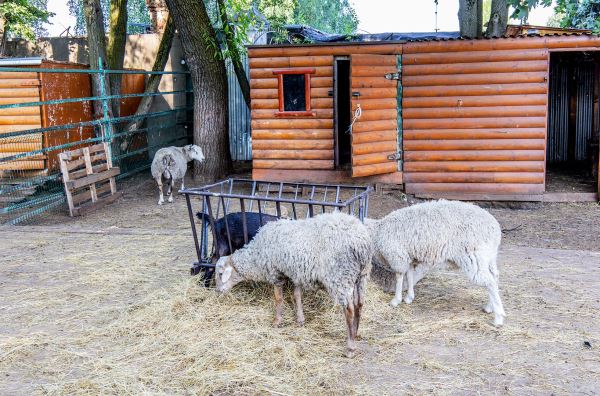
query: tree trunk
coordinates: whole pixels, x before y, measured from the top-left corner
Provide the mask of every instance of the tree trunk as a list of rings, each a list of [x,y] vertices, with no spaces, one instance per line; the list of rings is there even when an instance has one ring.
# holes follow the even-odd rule
[[[250,94],[250,87],[247,75],[243,66],[240,52],[235,42],[234,36],[235,32],[233,27],[230,25],[224,0],[216,0],[218,1],[220,16],[223,27],[228,26],[230,27],[228,29],[224,29],[226,42],[237,79],[243,96],[248,108],[250,108],[251,103]]]
[[[171,47],[175,31],[173,20],[171,16],[169,16],[158,49],[152,71],[163,71],[168,60]],[[152,94],[157,92],[162,76],[161,74],[151,74],[146,83],[144,94]],[[140,115],[145,114],[149,111],[154,99],[154,96],[143,96],[134,115]],[[139,128],[143,121],[143,119],[138,119],[128,125],[125,129],[128,131],[133,131]],[[124,152],[126,150],[130,142],[130,135],[122,143],[121,148]]]
[[[492,0],[491,7],[490,17],[488,23],[487,21],[486,37],[500,37],[506,34],[508,19],[508,7],[507,0]]]
[[[127,34],[127,0],[110,0],[110,12],[109,31],[107,47],[107,58],[108,67],[112,70],[123,70],[125,49]],[[122,74],[111,74],[109,77],[112,95],[117,95],[121,93]],[[112,104],[113,116],[118,117],[120,113],[120,99],[113,99]]]
[[[103,14],[101,9],[100,0],[83,0],[83,5],[86,23],[89,53],[89,58],[90,68],[96,70],[100,68],[99,58],[102,58],[103,68],[107,64],[105,35],[104,30]],[[101,75],[95,72],[92,76],[92,92],[94,96],[101,96]],[[95,100],[93,103],[94,112],[96,117],[102,117],[103,113],[101,100]],[[104,80],[105,91],[105,95],[110,95],[110,86]],[[109,106],[109,116],[113,115]]]
[[[215,56],[220,49],[216,39],[216,35],[203,2],[195,0],[166,0],[181,40],[186,60],[191,73],[194,95],[194,143],[200,145],[207,159],[201,164],[195,164],[195,175],[202,175],[203,179],[212,180],[223,177],[229,172],[231,160],[228,141],[228,118],[227,81],[224,63],[220,56]]]
[[[0,17],[0,56],[4,56],[6,52],[6,47],[7,41],[6,36],[7,32],[5,28],[6,22],[5,18],[1,16]],[[0,0],[0,4],[4,4],[4,0]]]
[[[482,19],[483,3],[482,5],[483,0],[459,0],[459,10],[458,14],[460,33],[462,37],[477,38],[482,36],[482,26],[483,22]]]

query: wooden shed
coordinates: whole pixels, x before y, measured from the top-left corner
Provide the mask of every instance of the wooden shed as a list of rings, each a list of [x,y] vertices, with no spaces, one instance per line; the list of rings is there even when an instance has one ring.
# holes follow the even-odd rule
[[[251,96],[253,178],[288,181],[355,181],[404,184],[405,191],[419,196],[485,200],[589,200],[598,198],[598,166],[600,39],[597,35],[570,34],[472,40],[456,39],[400,40],[391,42],[329,43],[305,45],[253,46],[249,48]],[[555,187],[553,183],[570,178],[576,182]],[[558,177],[551,176],[549,168],[557,169]]]
[[[2,138],[2,134],[7,133],[62,125],[93,120],[92,102],[88,101],[81,102],[0,109],[0,158],[10,157],[18,154],[45,149],[87,139],[94,137],[93,127],[72,128],[46,133],[40,133],[10,138]],[[8,104],[88,97],[92,96],[90,75],[86,73],[75,73],[33,72],[0,72],[0,104]],[[0,172],[28,171],[41,173],[59,170],[58,155],[61,150],[46,151],[46,153],[0,164]],[[15,67],[47,69],[88,69],[89,65],[43,60],[36,58],[13,60],[4,58],[0,65],[4,67]],[[144,74],[125,74],[123,78],[122,93],[141,93],[144,89]],[[140,100],[139,98],[130,98],[121,100],[121,115],[130,115],[134,113]]]

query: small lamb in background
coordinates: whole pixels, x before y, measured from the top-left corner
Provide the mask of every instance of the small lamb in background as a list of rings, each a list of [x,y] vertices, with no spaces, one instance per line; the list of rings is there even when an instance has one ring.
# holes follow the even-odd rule
[[[462,202],[441,200],[416,205],[394,211],[380,220],[366,219],[365,223],[369,230],[375,247],[374,266],[382,265],[395,274],[395,296],[390,304],[395,307],[402,301],[403,279],[406,275],[408,285],[405,303],[410,304],[414,298],[414,284],[432,268],[446,264],[460,268],[474,284],[487,287],[490,301],[484,308],[485,312],[495,314],[494,325],[502,325],[505,314],[499,293],[498,282],[497,255],[501,240],[501,228],[496,219],[486,211],[474,205]],[[377,269],[375,279],[381,278],[382,272]]]
[[[195,160],[202,162],[205,158],[201,148],[196,145],[187,145],[183,147],[168,147],[160,149],[155,153],[151,168],[152,177],[156,180],[160,192],[158,204],[161,205],[164,203],[162,179],[164,177],[169,183],[167,195],[169,195],[168,202],[173,202],[172,192],[176,180],[181,180],[181,189],[184,189],[184,178],[187,171],[187,166],[188,162]]]
[[[252,241],[231,255],[219,259],[216,266],[216,275],[217,292],[226,293],[236,284],[244,280],[263,281],[274,285],[276,314],[273,324],[278,327],[283,319],[283,285],[286,279],[290,279],[295,286],[294,295],[296,303],[298,325],[304,325],[303,307],[301,299],[302,289],[313,289],[320,286],[326,290],[333,300],[344,308],[348,332],[347,345],[347,356],[352,357],[355,350],[355,341],[366,291],[366,283],[370,272],[373,247],[368,230],[357,218],[337,211],[301,220],[281,220],[268,223],[262,226]]]

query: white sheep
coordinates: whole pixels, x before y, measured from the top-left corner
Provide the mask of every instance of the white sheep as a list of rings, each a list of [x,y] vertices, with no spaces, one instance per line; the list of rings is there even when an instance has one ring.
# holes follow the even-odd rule
[[[201,148],[196,145],[187,145],[183,147],[168,147],[159,149],[155,154],[151,167],[151,172],[152,176],[157,182],[160,194],[158,204],[161,205],[164,203],[162,179],[164,177],[169,183],[167,195],[169,195],[168,202],[173,202],[172,192],[176,180],[181,180],[181,189],[184,189],[184,178],[187,171],[187,166],[188,162],[195,160],[202,162],[205,158]]]
[[[216,278],[217,290],[221,293],[227,292],[236,284],[243,280],[264,281],[274,285],[275,295],[276,315],[273,324],[278,327],[282,322],[283,298],[282,286],[285,280],[290,279],[295,286],[294,295],[297,312],[297,321],[299,325],[305,324],[301,298],[302,289],[312,289],[320,285],[326,290],[333,300],[344,308],[348,332],[347,345],[347,356],[353,356],[361,311],[365,296],[367,279],[371,269],[373,246],[367,229],[357,218],[338,212],[334,212],[300,220],[281,220],[265,224],[245,247],[236,251],[232,255],[220,258],[216,265]]]
[[[486,211],[474,205],[462,202],[441,200],[419,204],[392,212],[380,220],[367,219],[365,223],[369,229],[375,247],[374,260],[376,264],[380,263],[395,273],[395,295],[390,304],[395,307],[402,301],[403,279],[406,275],[408,285],[405,303],[410,304],[414,298],[414,284],[431,268],[446,264],[460,268],[474,284],[487,287],[490,301],[484,308],[485,312],[495,314],[494,325],[502,325],[505,314],[499,293],[498,281],[497,254],[501,239],[501,229],[496,219]]]

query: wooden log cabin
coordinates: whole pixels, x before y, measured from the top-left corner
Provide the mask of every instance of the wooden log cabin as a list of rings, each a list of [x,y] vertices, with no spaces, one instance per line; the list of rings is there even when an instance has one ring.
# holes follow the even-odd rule
[[[584,34],[470,40],[463,39],[401,40],[390,42],[328,43],[249,47],[251,98],[253,178],[282,181],[386,183],[403,184],[406,192],[417,196],[480,200],[542,201],[547,200],[597,200],[598,166],[600,37]],[[568,187],[554,188],[549,168],[555,168],[585,184],[581,191]]]

